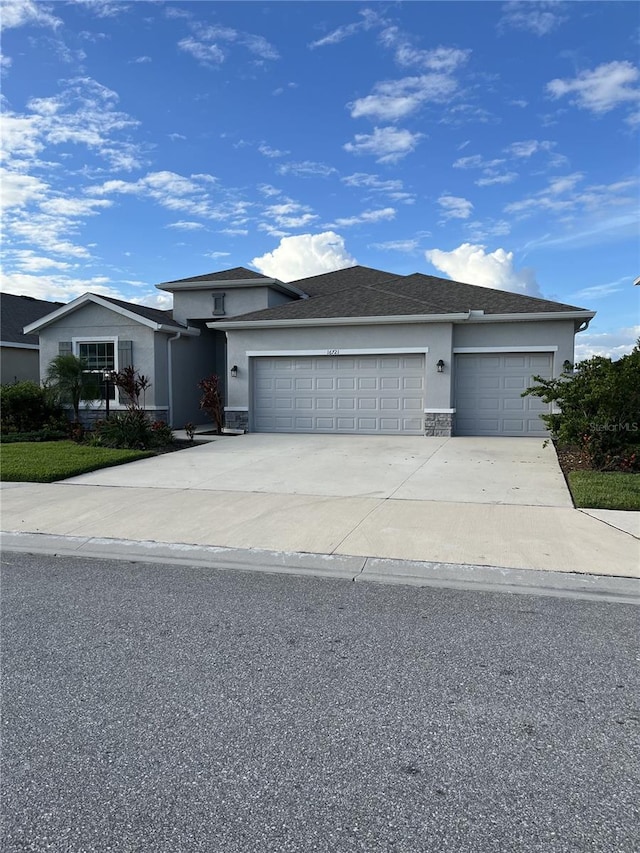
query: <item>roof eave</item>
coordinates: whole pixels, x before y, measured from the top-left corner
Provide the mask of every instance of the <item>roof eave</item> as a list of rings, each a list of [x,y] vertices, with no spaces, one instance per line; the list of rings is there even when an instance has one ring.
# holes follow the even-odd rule
[[[147,327],[154,331],[169,332],[175,333],[179,331],[191,335],[200,335],[200,330],[182,326],[158,323],[120,306],[101,298],[100,295],[87,293],[40,319],[23,328],[23,334],[37,334],[43,329],[65,316],[90,303],[96,304]]]
[[[207,321],[207,327],[228,330],[324,326],[373,325],[436,323],[467,323],[512,322],[554,320],[590,320],[595,316],[595,312],[581,311],[490,314],[473,311],[442,314],[404,315],[393,315],[352,317],[257,320],[249,321]]]
[[[296,296],[302,299],[309,298],[307,294],[299,288],[272,278],[259,278],[261,279],[203,280],[191,282],[170,282],[154,285],[158,289],[172,293],[196,290],[224,289],[226,290],[250,287],[257,287],[266,286],[283,293]]]

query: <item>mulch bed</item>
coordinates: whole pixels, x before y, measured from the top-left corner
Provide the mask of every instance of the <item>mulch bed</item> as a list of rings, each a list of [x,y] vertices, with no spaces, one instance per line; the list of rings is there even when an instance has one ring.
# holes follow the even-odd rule
[[[592,466],[589,459],[582,449],[575,447],[559,447],[554,444],[560,467],[565,477],[571,472],[583,470],[592,470]]]

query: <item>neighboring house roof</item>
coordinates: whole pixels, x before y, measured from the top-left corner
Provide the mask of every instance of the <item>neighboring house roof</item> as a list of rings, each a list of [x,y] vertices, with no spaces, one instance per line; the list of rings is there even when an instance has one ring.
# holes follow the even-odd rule
[[[23,328],[46,315],[59,308],[64,303],[40,300],[30,296],[12,294],[2,292],[0,296],[0,340],[3,345],[17,344],[23,347],[36,348],[40,345],[37,334],[23,334]]]
[[[171,312],[147,307],[101,295],[90,293],[86,293],[76,299],[41,318],[25,327],[25,333],[39,332],[47,326],[72,313],[87,304],[94,303],[135,321],[150,328],[154,331],[171,332],[182,332],[186,334],[195,336],[201,334],[199,329],[187,326],[172,318]]]
[[[466,315],[470,312],[487,315],[587,314],[592,314],[584,309],[573,306],[487,287],[483,287],[420,274],[396,277],[384,272],[378,280],[366,268],[351,268],[353,285],[349,287],[349,270],[340,271],[328,285],[326,295],[311,295],[307,300],[293,302],[237,316],[224,322],[225,326],[231,323],[249,323],[261,321],[286,321],[340,318],[389,317],[399,316]],[[294,283],[303,290],[314,290],[314,281],[310,288],[305,287],[305,279]],[[333,289],[333,285],[341,281],[342,289]]]

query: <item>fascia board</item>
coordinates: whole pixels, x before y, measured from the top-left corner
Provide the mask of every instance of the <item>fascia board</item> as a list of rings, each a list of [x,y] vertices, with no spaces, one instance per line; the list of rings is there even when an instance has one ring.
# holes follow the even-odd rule
[[[0,347],[16,348],[20,349],[33,350],[39,350],[39,344],[28,344],[16,342],[6,341],[0,341]]]
[[[216,290],[221,289],[226,290],[265,286],[278,291],[304,299],[309,299],[308,294],[294,286],[275,279],[236,279],[227,281],[221,280],[205,280],[188,283],[171,283],[154,285],[158,289],[172,293],[196,290]]]
[[[27,334],[37,332],[67,315],[90,303],[96,304],[119,315],[152,329],[158,331],[176,332],[181,331],[186,334],[195,335],[199,334],[199,330],[195,329],[189,331],[183,327],[157,323],[136,313],[101,298],[95,294],[85,294],[68,304],[24,328],[22,333]]]
[[[530,321],[579,319],[582,320],[592,319],[597,312],[585,311],[532,312],[528,313],[488,314],[480,316],[471,316],[468,321],[469,323],[486,322],[494,323],[499,322],[511,322]]]
[[[240,321],[212,321],[205,324],[210,328],[229,330],[240,329],[285,328],[325,326],[378,325],[432,323],[445,323],[460,322],[468,319],[468,312],[463,313],[428,315],[400,315],[356,317],[321,318],[299,319]]]

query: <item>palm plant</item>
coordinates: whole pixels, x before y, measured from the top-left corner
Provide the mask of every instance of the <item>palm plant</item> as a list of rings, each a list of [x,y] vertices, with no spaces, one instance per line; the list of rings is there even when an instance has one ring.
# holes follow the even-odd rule
[[[85,361],[72,354],[60,354],[52,359],[47,370],[47,384],[56,394],[62,404],[69,405],[73,408],[75,424],[79,422],[80,403],[84,400],[94,400],[100,397],[99,384],[94,375],[87,371],[87,366]]]

